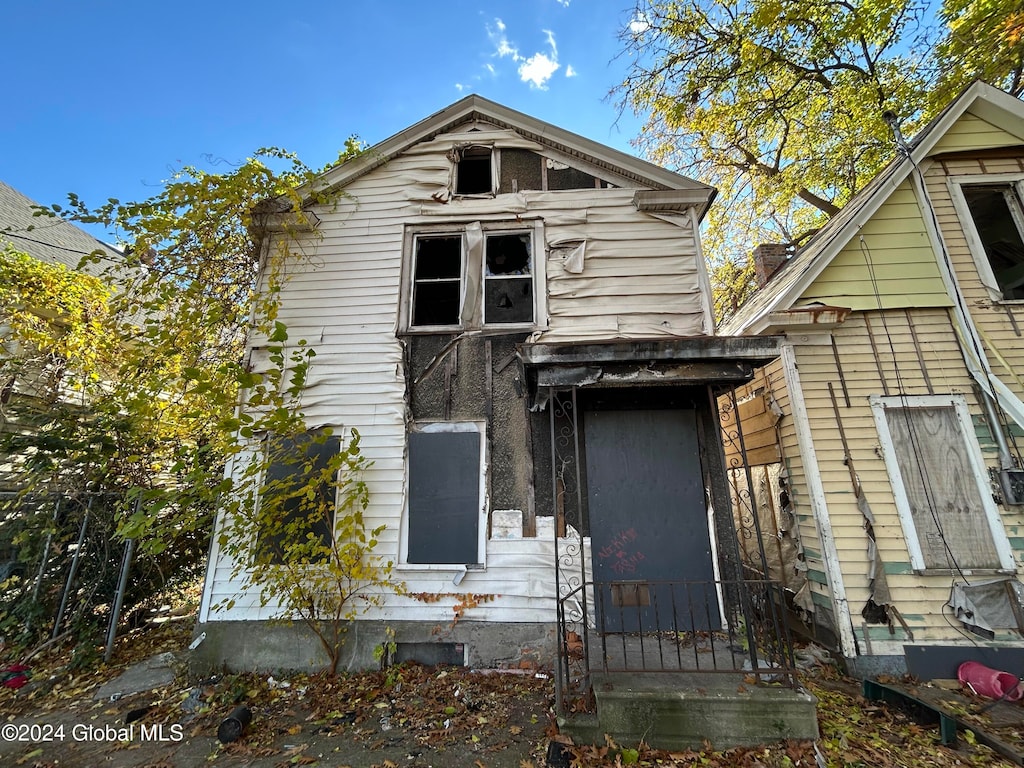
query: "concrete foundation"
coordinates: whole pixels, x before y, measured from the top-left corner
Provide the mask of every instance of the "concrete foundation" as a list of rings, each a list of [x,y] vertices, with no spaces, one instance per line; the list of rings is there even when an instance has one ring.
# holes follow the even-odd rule
[[[552,667],[556,649],[556,631],[553,623],[498,623],[461,621],[439,633],[437,623],[412,622],[356,621],[350,625],[338,670],[358,670],[376,668],[379,664],[376,651],[393,631],[395,640],[403,649],[405,658],[415,658],[416,648],[423,650],[421,662],[430,663],[440,657],[451,658],[454,648],[462,647],[462,664],[474,668]],[[196,626],[195,637],[205,632],[205,638],[189,655],[189,670],[192,675],[205,676],[217,672],[315,672],[326,667],[326,658],[315,635],[301,622],[238,621],[234,622],[212,622]],[[443,653],[431,654],[429,645],[443,645]]]
[[[597,704],[597,715],[565,720],[562,728],[580,743],[599,743],[607,732],[619,745],[636,745],[642,741],[656,749],[672,750],[699,749],[706,740],[716,749],[765,744],[787,739],[818,739],[816,700],[807,691],[783,687],[746,684],[732,675],[699,675],[656,673],[621,674],[594,674],[593,688]]]
[[[858,679],[874,679],[882,675],[894,677],[900,677],[908,673],[908,668],[906,655],[867,655],[851,658],[841,658],[842,663],[848,676]]]

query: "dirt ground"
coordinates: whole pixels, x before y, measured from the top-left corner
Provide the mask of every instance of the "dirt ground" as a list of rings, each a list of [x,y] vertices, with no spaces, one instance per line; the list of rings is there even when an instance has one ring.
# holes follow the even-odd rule
[[[552,679],[545,671],[484,672],[457,668],[405,666],[354,675],[272,677],[265,675],[226,675],[202,681],[189,680],[183,670],[172,682],[148,692],[117,698],[95,698],[101,685],[112,680],[130,664],[166,651],[182,652],[189,642],[191,625],[185,623],[133,633],[120,640],[112,664],[70,673],[66,649],[32,659],[31,682],[18,690],[0,687],[0,765],[33,768],[193,768],[197,766],[270,768],[309,765],[337,768],[442,768],[568,768],[572,766],[693,766],[767,768],[967,766],[1012,766],[966,731],[955,746],[940,745],[936,726],[919,722],[898,709],[862,699],[858,682],[844,677],[830,664],[805,673],[804,684],[818,699],[820,737],[817,742],[792,742],[718,752],[709,748],[672,753],[654,751],[642,745],[563,745],[554,724]],[[957,714],[1024,750],[1024,706],[1016,702],[995,705],[945,690],[941,695],[961,697],[947,706],[958,707]],[[224,745],[218,739],[218,729],[230,713],[243,705],[252,716],[239,738]],[[552,739],[559,754],[548,760]]]
[[[381,672],[347,676],[298,676],[281,679],[260,675],[230,675],[189,683],[181,676],[173,683],[149,692],[98,701],[93,697],[102,677],[93,674],[67,678],[52,686],[40,680],[0,699],[0,711],[6,716],[0,728],[0,765],[32,768],[109,766],[113,768],[189,768],[202,765],[262,768],[302,765],[348,766],[352,768],[452,766],[512,768],[544,765],[553,689],[548,675],[529,671],[510,673],[481,673],[463,669],[404,666]],[[237,740],[222,745],[217,728],[240,706],[252,717]]]

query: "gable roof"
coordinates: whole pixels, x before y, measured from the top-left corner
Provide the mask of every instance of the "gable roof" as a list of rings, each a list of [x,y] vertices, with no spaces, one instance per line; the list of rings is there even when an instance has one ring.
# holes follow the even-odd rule
[[[717,193],[716,189],[636,157],[583,137],[476,95],[472,94],[460,100],[370,148],[361,154],[325,172],[319,180],[329,188],[341,187],[387,162],[416,143],[428,141],[465,123],[481,121],[512,130],[537,143],[632,180],[643,186],[660,191],[674,191],[672,202],[697,205],[701,218]]]
[[[771,312],[790,309],[803,293],[895,191],[910,175],[914,167],[931,154],[937,144],[961,117],[969,113],[990,123],[1019,139],[1024,145],[1024,102],[981,81],[975,81],[922,129],[910,144],[910,154],[901,153],[885,167],[831,219],[779,270],[769,283],[758,291],[719,329],[719,333],[727,335],[762,332],[767,324],[767,317]]]
[[[76,270],[82,257],[99,249],[108,254],[117,253],[116,249],[103,243],[69,222],[59,217],[33,216],[36,202],[0,180],[0,245],[8,243],[17,250],[49,264],[61,264]],[[102,265],[90,264],[85,271],[96,275],[103,269]]]

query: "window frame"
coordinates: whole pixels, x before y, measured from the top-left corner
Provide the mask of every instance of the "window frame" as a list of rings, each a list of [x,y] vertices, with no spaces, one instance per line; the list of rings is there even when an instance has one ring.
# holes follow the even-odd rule
[[[403,241],[403,270],[398,329],[403,334],[446,334],[474,330],[532,331],[547,328],[546,305],[546,249],[542,219],[482,221],[477,220],[446,223],[406,225]],[[489,235],[529,234],[530,238],[530,252],[533,299],[533,317],[530,321],[506,323],[484,323],[484,312],[486,277],[486,240]],[[421,238],[445,237],[461,237],[460,305],[457,323],[438,325],[414,325],[417,245]]]
[[[487,489],[487,469],[488,463],[486,431],[486,421],[414,421],[409,424],[406,440],[407,447],[404,458],[405,494],[400,530],[399,567],[404,570],[417,571],[458,571],[486,568],[486,547],[489,510],[489,499]],[[410,484],[410,452],[408,448],[408,435],[415,433],[454,433],[473,432],[478,434],[479,448],[477,543],[477,561],[473,563],[409,563],[411,489]]]
[[[1024,299],[1005,298],[997,280],[966,198],[963,188],[975,186],[1009,186],[1015,190],[1018,204],[1015,211],[1011,205],[1011,214],[1023,241],[1024,239],[1024,173],[1001,173],[997,174],[977,174],[952,177],[948,179],[951,197],[971,255],[979,274],[980,279],[992,302],[1018,305],[1024,303]]]
[[[974,568],[967,566],[962,568],[962,574],[1016,573],[1016,565],[1013,554],[1001,517],[993,499],[991,487],[985,482],[988,472],[973,426],[966,399],[963,395],[944,395],[894,396],[872,395],[869,400],[880,442],[880,446],[913,570],[919,575],[961,573],[947,568],[926,567],[924,555],[886,414],[886,410],[892,408],[924,408],[953,407],[962,438],[962,443],[977,489],[994,548],[1000,563],[1000,568]]]
[[[492,144],[479,144],[471,143],[455,148],[455,158],[453,162],[452,185],[452,197],[460,199],[483,198],[493,198],[497,193],[499,184],[500,172],[497,148]],[[460,176],[460,167],[467,153],[481,152],[486,151],[488,155],[488,162],[490,174],[490,184],[488,191],[478,192],[458,192],[461,181]]]

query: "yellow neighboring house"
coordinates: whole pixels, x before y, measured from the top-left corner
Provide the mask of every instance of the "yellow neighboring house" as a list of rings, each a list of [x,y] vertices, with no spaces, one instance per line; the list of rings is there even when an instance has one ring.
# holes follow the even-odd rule
[[[1024,611],[1020,578],[1024,554],[1024,133],[1024,102],[977,81],[908,143],[894,130],[900,155],[788,261],[778,246],[761,246],[754,254],[767,283],[719,332],[730,335],[785,334],[780,357],[760,370],[754,382],[737,390],[735,404],[752,459],[733,476],[740,521],[780,541],[778,570],[788,579],[796,608],[817,637],[833,646],[854,670],[864,674],[908,670],[921,677],[953,677],[960,662],[971,659],[1024,675]],[[729,413],[724,421],[726,434],[736,418]]]

